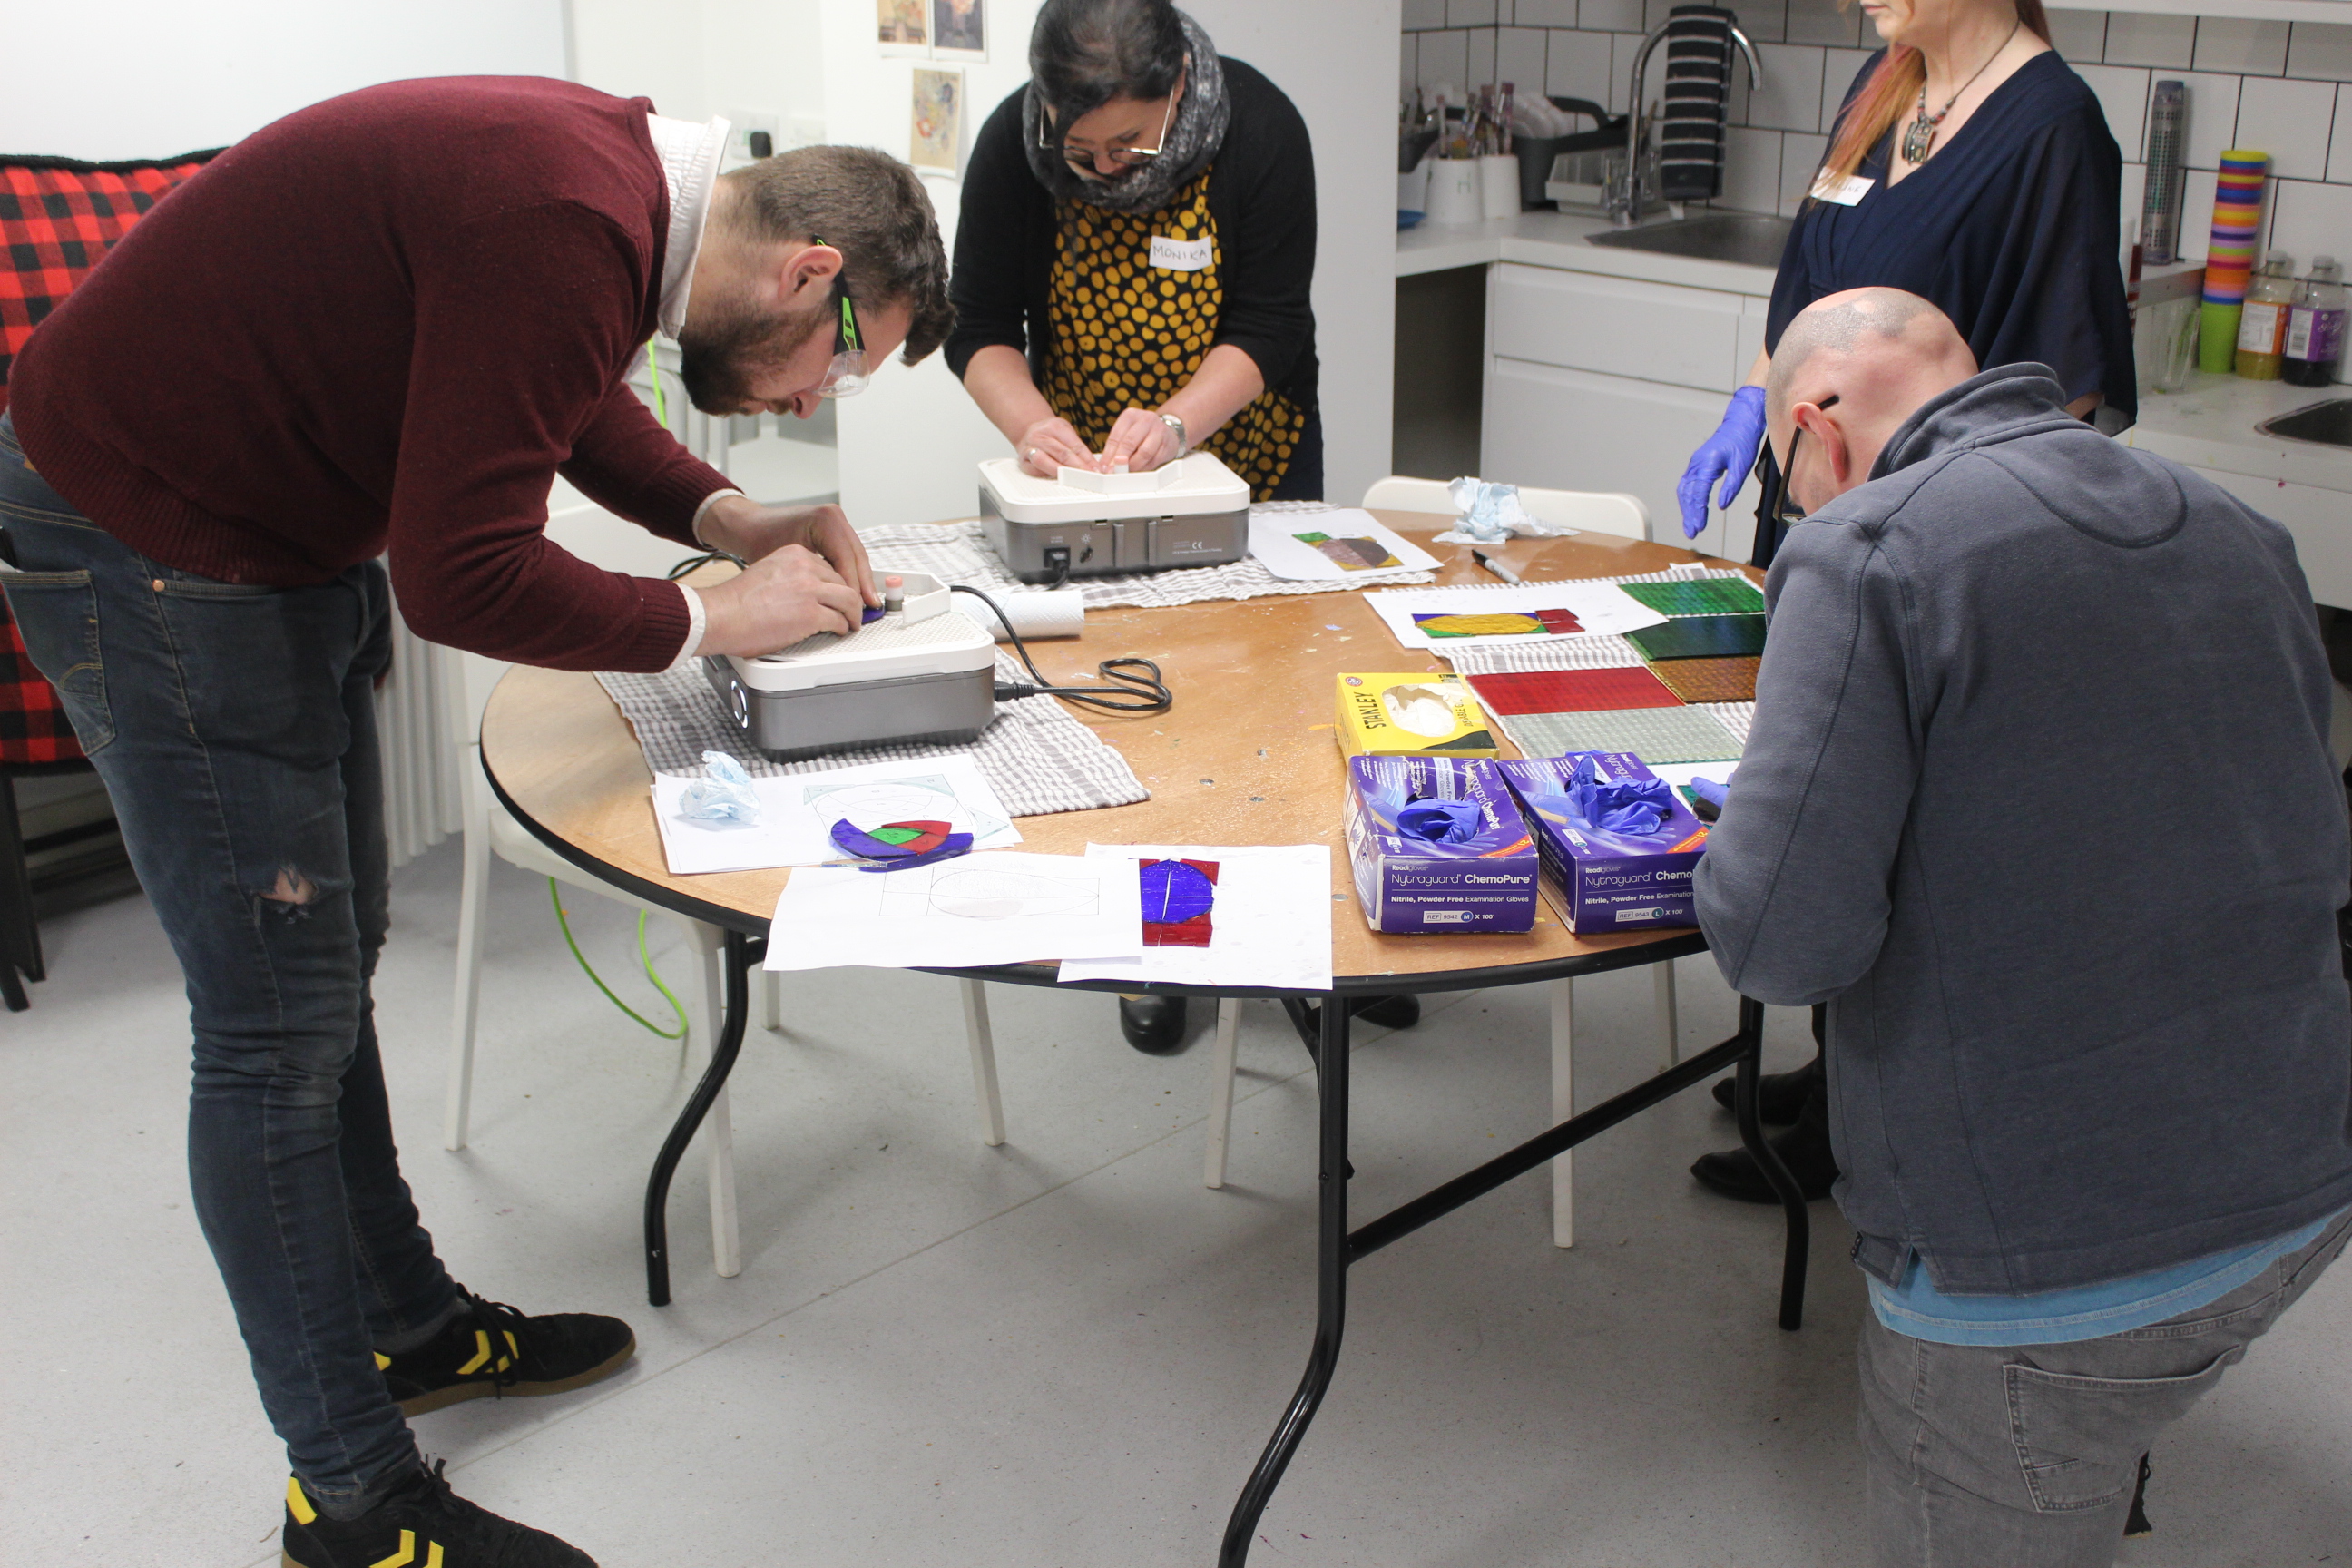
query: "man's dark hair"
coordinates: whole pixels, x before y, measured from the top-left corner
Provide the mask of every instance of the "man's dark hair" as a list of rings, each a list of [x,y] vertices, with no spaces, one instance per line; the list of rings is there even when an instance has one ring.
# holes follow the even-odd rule
[[[859,147],[824,145],[796,149],[756,162],[721,176],[741,195],[730,221],[745,236],[760,241],[805,241],[820,237],[844,255],[843,275],[854,304],[867,309],[905,301],[912,315],[900,358],[912,366],[939,347],[953,326],[954,312],[947,293],[948,261],[933,207],[912,168],[881,152]]]
[[[1033,79],[1044,103],[1064,125],[1117,98],[1150,101],[1171,92],[1184,61],[1185,38],[1179,13],[1170,0],[1045,0],[1035,16],[1029,53]]]

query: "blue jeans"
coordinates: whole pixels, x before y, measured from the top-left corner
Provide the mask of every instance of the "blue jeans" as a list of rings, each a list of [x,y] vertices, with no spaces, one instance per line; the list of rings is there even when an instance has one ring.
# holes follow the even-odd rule
[[[0,519],[20,570],[0,575],[32,660],[59,690],[79,737],[107,786],[132,862],[182,965],[192,1011],[194,1061],[188,1144],[194,1208],[226,1286],[267,1413],[310,1493],[334,1513],[355,1512],[415,1461],[415,1444],[373,1360],[373,1347],[446,1318],[457,1298],[398,1172],[369,992],[388,918],[388,869],[373,685],[389,664],[391,605],[383,569],[371,562],[315,587],[283,589],[218,583],[145,559],[79,513],[26,465],[10,423],[0,416]]]

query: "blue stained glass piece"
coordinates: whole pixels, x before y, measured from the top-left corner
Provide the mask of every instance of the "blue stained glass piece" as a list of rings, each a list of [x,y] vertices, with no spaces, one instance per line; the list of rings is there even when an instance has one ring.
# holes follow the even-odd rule
[[[1145,863],[1140,869],[1142,920],[1150,924],[1181,923],[1210,912],[1214,902],[1214,886],[1202,870],[1176,860],[1162,860]]]
[[[883,607],[869,606],[863,609],[861,625],[870,625],[881,619],[888,612]]]

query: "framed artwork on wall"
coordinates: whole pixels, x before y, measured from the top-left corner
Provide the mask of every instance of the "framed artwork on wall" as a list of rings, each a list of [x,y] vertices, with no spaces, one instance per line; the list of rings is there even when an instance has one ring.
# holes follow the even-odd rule
[[[876,0],[877,17],[877,40],[881,56],[929,56],[929,0]]]
[[[952,176],[958,174],[963,94],[963,72],[960,69],[916,68],[912,72],[911,129],[909,163],[918,170],[939,172]]]
[[[930,43],[935,58],[985,63],[988,58],[986,0],[930,0]]]

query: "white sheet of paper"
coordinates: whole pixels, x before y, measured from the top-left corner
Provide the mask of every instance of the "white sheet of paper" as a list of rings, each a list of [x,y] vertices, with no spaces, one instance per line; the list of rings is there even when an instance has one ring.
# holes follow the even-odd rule
[[[654,807],[672,876],[791,867],[812,867],[845,858],[829,840],[831,825],[843,818],[948,820],[956,831],[972,831],[977,850],[1007,847],[1022,840],[997,795],[968,754],[910,761],[881,763],[751,780],[763,806],[756,825],[688,818],[678,814],[690,778],[656,774],[652,788]]]
[[[1332,981],[1330,850],[1324,845],[1245,847],[1088,845],[1087,858],[1132,868],[1148,859],[1173,858],[1214,861],[1219,868],[1208,947],[1146,947],[1138,959],[1064,959],[1060,980],[1118,980],[1328,992]],[[1122,873],[1133,886],[1135,872]]]
[[[1435,557],[1381,523],[1362,509],[1340,509],[1318,512],[1253,512],[1249,521],[1250,551],[1276,577],[1296,581],[1348,580],[1376,572],[1433,570],[1439,563]],[[1397,561],[1393,566],[1348,565],[1358,554],[1342,550],[1339,561],[1297,536],[1319,533],[1334,540],[1368,539],[1385,548]]]
[[[973,855],[901,871],[877,873],[841,866],[795,869],[780,897],[772,923],[764,967],[774,971],[841,966],[961,967],[1053,959],[1067,953],[1139,957],[1142,952],[1139,891],[1136,876],[1117,864],[1081,857],[1005,851]]]
[[[1561,608],[1574,615],[1581,632],[1561,636],[1622,633],[1663,623],[1668,617],[1645,606],[1613,584],[1575,580],[1516,587],[1410,587],[1366,593],[1366,599],[1403,647],[1443,652],[1449,647],[1536,643],[1560,639],[1549,634],[1525,633],[1488,636],[1432,637],[1414,624],[1413,615],[1528,613]]]

